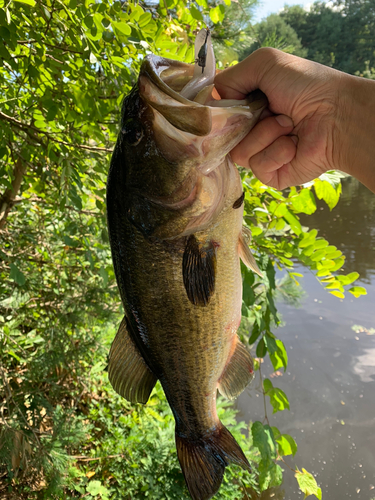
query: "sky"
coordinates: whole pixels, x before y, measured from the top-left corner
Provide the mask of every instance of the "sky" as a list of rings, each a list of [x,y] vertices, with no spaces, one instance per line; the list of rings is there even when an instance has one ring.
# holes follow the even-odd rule
[[[292,5],[298,4],[303,6],[312,4],[311,0],[307,1],[308,0],[260,0],[259,4],[254,10],[254,15],[253,22],[255,23],[260,21],[267,16],[272,13],[277,13],[283,8],[285,4]]]

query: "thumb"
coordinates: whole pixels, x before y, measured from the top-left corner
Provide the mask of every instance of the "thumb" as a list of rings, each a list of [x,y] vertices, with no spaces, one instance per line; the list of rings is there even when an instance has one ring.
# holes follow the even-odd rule
[[[217,74],[214,81],[215,87],[223,99],[242,99],[248,95],[251,91],[261,88],[261,82],[269,66],[270,59],[272,58],[272,52],[268,49],[258,49],[243,61]]]

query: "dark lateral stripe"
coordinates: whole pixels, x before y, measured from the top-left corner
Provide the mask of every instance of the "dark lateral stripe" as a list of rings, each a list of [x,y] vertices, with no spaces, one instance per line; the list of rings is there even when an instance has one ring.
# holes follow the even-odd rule
[[[194,305],[204,306],[208,305],[210,299],[214,292],[215,286],[216,254],[216,246],[210,241],[205,247],[200,247],[199,243],[195,236],[191,235],[187,241],[183,257],[183,280],[186,292],[189,299]]]
[[[233,209],[237,209],[240,208],[243,203],[245,194],[244,191],[241,196],[235,201],[233,205]]]

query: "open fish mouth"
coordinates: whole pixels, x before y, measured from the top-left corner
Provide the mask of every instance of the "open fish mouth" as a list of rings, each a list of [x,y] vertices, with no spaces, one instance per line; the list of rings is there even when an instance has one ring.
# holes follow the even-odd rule
[[[255,91],[243,100],[214,99],[212,95],[216,70],[214,54],[211,41],[211,33],[203,28],[196,37],[195,46],[195,65],[188,64],[152,55],[147,56],[142,66],[139,81],[140,96],[156,111],[162,114],[170,124],[179,130],[198,136],[205,136],[209,134],[215,134],[219,128],[228,141],[228,125],[233,129],[236,143],[240,141],[237,129],[242,128],[242,136],[246,135],[267,103],[266,96],[260,91]],[[203,67],[199,55],[205,46],[206,54]],[[221,159],[230,151],[227,147],[225,153],[221,155]],[[248,122],[248,127],[243,127],[244,120]],[[225,112],[219,108],[226,108]],[[229,140],[228,144],[233,145]],[[155,122],[155,127],[159,126]]]
[[[153,126],[155,141],[159,149],[167,160],[171,162],[189,160],[192,167],[196,166],[201,174],[207,175],[223,162],[224,158],[242,138],[246,136],[258,119],[261,112],[267,104],[267,99],[261,91],[256,91],[243,100],[217,100],[212,97],[213,85],[216,72],[215,59],[211,42],[211,34],[204,28],[197,36],[195,44],[195,53],[196,61],[194,65],[184,63],[152,55],[147,56],[142,66],[138,83],[140,96],[153,111]],[[199,55],[205,47],[204,66],[200,65],[201,61]]]

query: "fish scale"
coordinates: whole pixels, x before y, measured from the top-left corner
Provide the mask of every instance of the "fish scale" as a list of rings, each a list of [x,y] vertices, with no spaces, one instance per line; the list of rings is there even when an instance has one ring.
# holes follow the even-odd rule
[[[240,103],[220,101],[194,102],[194,92],[199,94],[199,101],[211,99],[205,88],[212,86],[215,70],[210,34],[203,30],[197,37],[196,54],[203,42],[207,44],[206,66],[197,71],[193,66],[149,55],[142,65],[138,84],[124,101],[122,112],[122,128],[112,158],[107,187],[107,209],[109,234],[115,272],[125,312],[124,318],[110,350],[108,374],[114,389],[129,401],[146,403],[157,380],[161,383],[176,421],[176,444],[178,457],[190,494],[194,500],[208,500],[219,490],[226,465],[232,462],[250,470],[249,462],[234,438],[218,419],[216,408],[217,389],[227,398],[235,398],[253,378],[252,357],[239,340],[237,331],[241,317],[242,289],[240,258],[256,272],[260,272],[242,235],[243,195],[240,177],[228,153],[244,137],[256,122],[267,101],[259,91]],[[173,88],[174,70],[178,76],[178,91]]]

